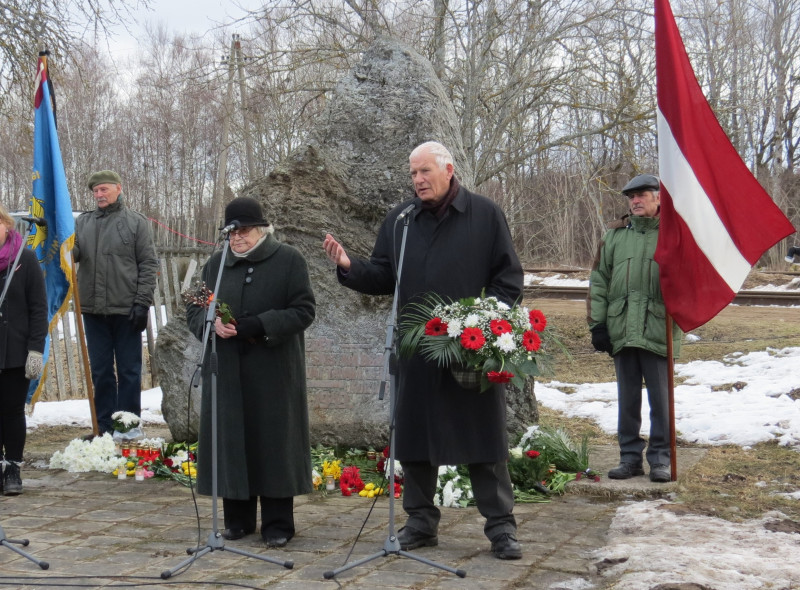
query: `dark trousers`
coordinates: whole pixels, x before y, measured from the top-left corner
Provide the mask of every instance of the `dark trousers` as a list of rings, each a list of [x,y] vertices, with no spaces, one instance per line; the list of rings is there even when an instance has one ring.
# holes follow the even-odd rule
[[[514,497],[506,462],[469,464],[468,466],[473,492],[479,512],[486,518],[484,533],[491,541],[503,533],[516,534],[516,522],[513,515]],[[426,534],[437,535],[440,511],[433,502],[438,476],[438,466],[417,462],[402,462],[404,478],[403,493],[403,508],[409,516],[405,525]]]
[[[667,358],[640,348],[623,348],[614,358],[618,388],[618,438],[621,462],[642,464],[642,455],[646,444],[641,435],[642,383],[645,382],[650,408],[650,432],[646,455],[649,465],[661,464],[670,465],[668,376]]]
[[[247,500],[240,500],[223,498],[224,525],[226,529],[241,529],[247,531],[254,531],[256,527],[257,515],[257,500],[260,500],[262,521],[261,528],[261,536],[274,538],[283,537],[290,539],[295,535],[295,527],[293,515],[293,497],[283,498],[252,497]]]
[[[91,368],[95,406],[100,434],[113,431],[111,415],[117,411],[125,411],[141,416],[142,333],[135,330],[125,315],[99,315],[86,313],[83,317]]]
[[[24,367],[4,369],[0,371],[0,459],[4,458],[9,461],[21,462],[23,458],[23,452],[26,439],[26,429],[25,404],[30,381],[25,378],[25,372]]]

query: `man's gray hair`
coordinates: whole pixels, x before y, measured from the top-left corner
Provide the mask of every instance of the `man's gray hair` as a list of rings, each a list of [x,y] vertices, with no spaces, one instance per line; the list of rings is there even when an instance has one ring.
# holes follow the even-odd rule
[[[409,160],[424,153],[428,153],[434,156],[437,164],[442,170],[445,170],[448,164],[454,165],[451,153],[440,143],[432,141],[428,141],[419,145],[413,149],[409,157]]]

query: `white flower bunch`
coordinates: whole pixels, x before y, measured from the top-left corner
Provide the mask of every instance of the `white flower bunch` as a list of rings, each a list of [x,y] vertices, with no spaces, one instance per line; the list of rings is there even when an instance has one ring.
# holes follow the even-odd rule
[[[181,465],[185,462],[189,461],[189,452],[183,449],[178,451],[173,455],[168,458],[172,461],[173,465]]]
[[[437,490],[434,496],[434,504],[438,506],[449,507],[466,507],[473,498],[473,494],[471,484],[468,477],[463,477],[455,466],[439,466],[439,476],[437,482]]]
[[[138,415],[129,412],[119,411],[112,414],[113,427],[116,432],[125,433],[139,426],[141,421]]]
[[[90,441],[86,441],[79,438],[71,441],[63,452],[57,450],[51,458],[49,466],[52,469],[63,469],[67,471],[76,473],[94,471],[110,473],[120,465],[120,459],[116,452],[116,445],[110,434],[106,433],[101,437],[96,437]]]
[[[403,469],[401,463],[395,459],[394,463],[395,479],[403,479],[404,475]],[[390,468],[391,463],[387,458],[384,464],[384,476],[389,479],[391,475]]]

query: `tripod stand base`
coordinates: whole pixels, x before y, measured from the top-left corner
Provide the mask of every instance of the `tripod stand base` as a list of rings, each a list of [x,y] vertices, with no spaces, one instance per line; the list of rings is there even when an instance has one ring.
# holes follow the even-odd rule
[[[44,561],[39,560],[33,556],[13,545],[14,544],[21,545],[26,548],[30,542],[26,539],[16,540],[7,538],[2,527],[0,525],[0,546],[6,547],[36,564],[43,570],[49,569],[49,563]]]
[[[324,578],[330,580],[340,573],[382,557],[386,557],[390,555],[397,555],[415,560],[424,564],[444,570],[454,574],[461,578],[466,578],[466,571],[435,562],[401,549],[398,539],[395,535],[390,534],[384,544],[384,549],[374,554],[352,562],[334,570],[330,570],[323,573]]]
[[[221,533],[213,531],[209,535],[207,543],[204,547],[187,548],[187,553],[191,556],[170,570],[163,571],[159,576],[163,579],[168,579],[175,573],[194,561],[206,554],[215,551],[226,551],[240,555],[257,559],[282,566],[288,569],[292,569],[294,564],[291,560],[284,561],[266,556],[255,554],[235,548],[225,547]]]

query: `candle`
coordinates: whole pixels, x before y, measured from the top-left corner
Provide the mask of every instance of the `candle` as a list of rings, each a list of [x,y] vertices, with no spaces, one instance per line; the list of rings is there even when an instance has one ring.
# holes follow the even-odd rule
[[[118,479],[122,480],[126,479],[127,475],[125,464],[121,466],[119,466],[117,471],[118,471],[117,475]]]
[[[326,490],[329,491],[333,491],[335,488],[335,484],[333,475],[327,475],[326,478]]]
[[[144,467],[140,465],[137,465],[135,469],[135,480],[138,481],[144,481],[145,477],[144,474]]]

